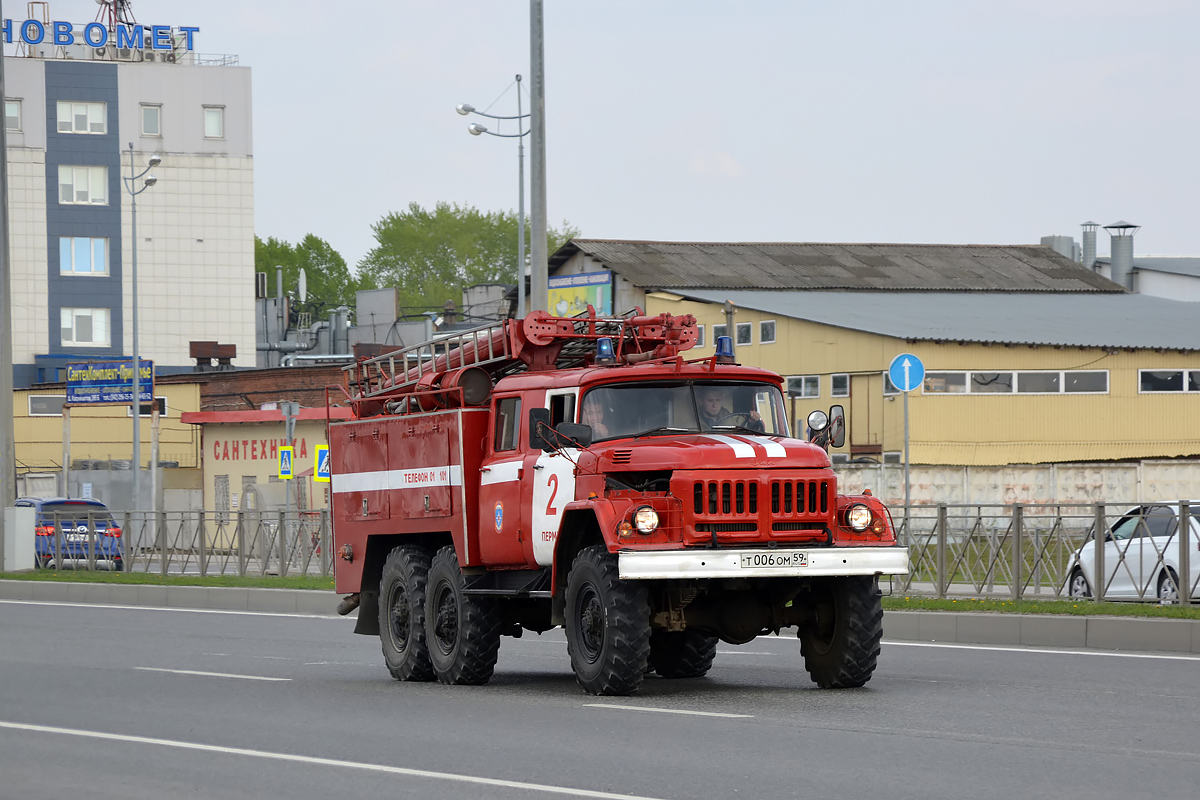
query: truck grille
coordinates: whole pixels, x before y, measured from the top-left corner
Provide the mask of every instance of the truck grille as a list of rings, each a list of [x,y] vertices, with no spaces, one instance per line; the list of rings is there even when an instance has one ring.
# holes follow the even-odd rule
[[[782,481],[776,480],[771,482],[771,510],[773,516],[786,515],[827,514],[829,507],[829,481]]]
[[[758,514],[758,482],[740,480],[738,481],[696,481],[693,490],[693,512],[698,516],[703,515]]]

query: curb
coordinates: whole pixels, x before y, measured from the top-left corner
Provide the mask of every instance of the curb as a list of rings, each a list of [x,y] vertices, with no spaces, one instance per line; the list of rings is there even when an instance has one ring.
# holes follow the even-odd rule
[[[1094,616],[1033,615],[971,612],[909,611],[885,611],[884,618],[885,638],[896,641],[1076,648],[1115,651],[1166,652],[1200,654],[1200,621]],[[335,617],[339,594],[317,590],[103,584],[0,580],[0,600],[15,600],[279,613],[295,613]]]

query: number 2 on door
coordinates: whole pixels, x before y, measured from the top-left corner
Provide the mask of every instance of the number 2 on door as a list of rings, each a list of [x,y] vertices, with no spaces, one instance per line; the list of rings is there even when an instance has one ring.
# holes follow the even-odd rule
[[[557,510],[553,505],[559,482],[559,475],[551,473],[548,479],[548,486],[551,491],[547,504],[546,511],[546,516],[553,516],[557,514]]]

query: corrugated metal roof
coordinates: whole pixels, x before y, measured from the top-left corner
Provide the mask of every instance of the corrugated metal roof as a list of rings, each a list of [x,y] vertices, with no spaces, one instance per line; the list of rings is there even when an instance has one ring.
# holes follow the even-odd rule
[[[750,286],[764,289],[1057,292],[1120,293],[1124,288],[1044,246],[776,243],[700,243],[573,239],[550,258],[551,272],[581,250],[643,289],[736,288]]]
[[[718,290],[676,291],[683,296],[716,303],[730,301],[743,308],[902,339],[1127,348],[1200,350],[1200,304],[1133,294],[920,292],[839,292]]]

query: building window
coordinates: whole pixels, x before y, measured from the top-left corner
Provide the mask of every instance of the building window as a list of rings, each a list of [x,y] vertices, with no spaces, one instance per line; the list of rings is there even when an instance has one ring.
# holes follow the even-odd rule
[[[850,393],[850,376],[847,374],[836,374],[831,376],[831,397],[849,397]]]
[[[1139,370],[1139,393],[1163,393],[1200,392],[1200,371],[1194,370]]]
[[[713,324],[713,338],[714,346],[718,338],[728,336],[727,329],[727,325],[723,324]]]
[[[28,416],[62,416],[66,399],[66,395],[28,395]]]
[[[736,344],[739,346],[752,344],[752,323],[736,323],[736,333],[737,337]]]
[[[85,309],[63,308],[61,312],[61,345],[66,346],[90,346],[105,347],[109,346],[109,309]]]
[[[160,417],[166,417],[168,408],[167,403],[167,398],[164,396],[155,396],[155,403],[158,407]],[[150,403],[139,403],[140,412],[138,417],[148,418],[152,418],[153,408]],[[132,417],[132,411],[129,406],[125,406],[126,417]]]
[[[760,344],[774,343],[776,339],[776,323],[774,320],[760,321]]]
[[[883,464],[902,464],[902,453],[899,451],[891,451],[882,453]]]
[[[162,106],[157,104],[143,104],[141,107],[141,130],[142,136],[155,137],[161,136],[161,116]]]
[[[809,375],[807,376],[791,376],[787,378],[787,391],[789,397],[810,398],[820,397],[820,377],[816,375]]]
[[[497,409],[494,448],[495,452],[516,450],[519,444],[520,412],[520,397],[510,397],[498,400]]]
[[[1063,376],[1063,391],[1069,393],[1108,393],[1108,371],[1064,371]]]
[[[983,393],[1012,393],[1014,384],[1013,372],[972,372],[969,387],[970,393],[978,394]]]
[[[69,102],[59,101],[57,105],[57,129],[58,133],[81,134],[107,134],[107,127],[106,120],[107,116],[105,103],[91,103]]]
[[[59,165],[59,204],[85,204],[108,205],[108,179],[107,166],[77,166]]]
[[[205,138],[224,138],[224,107],[204,107],[204,132]]]
[[[60,275],[103,275],[108,274],[107,239],[101,238],[71,237],[60,237]]]
[[[1061,375],[1056,372],[1017,372],[1017,393],[1059,393],[1061,389]]]
[[[705,325],[697,325],[697,340],[695,346],[697,348],[701,348],[705,346]]]
[[[17,132],[21,131],[21,115],[22,105],[20,100],[10,99],[6,99],[5,104],[5,122],[6,130]]]
[[[891,396],[900,394],[900,390],[891,381],[889,373],[885,371],[883,374],[883,392],[884,396]]]
[[[923,393],[967,393],[967,372],[926,372],[922,389]]]

